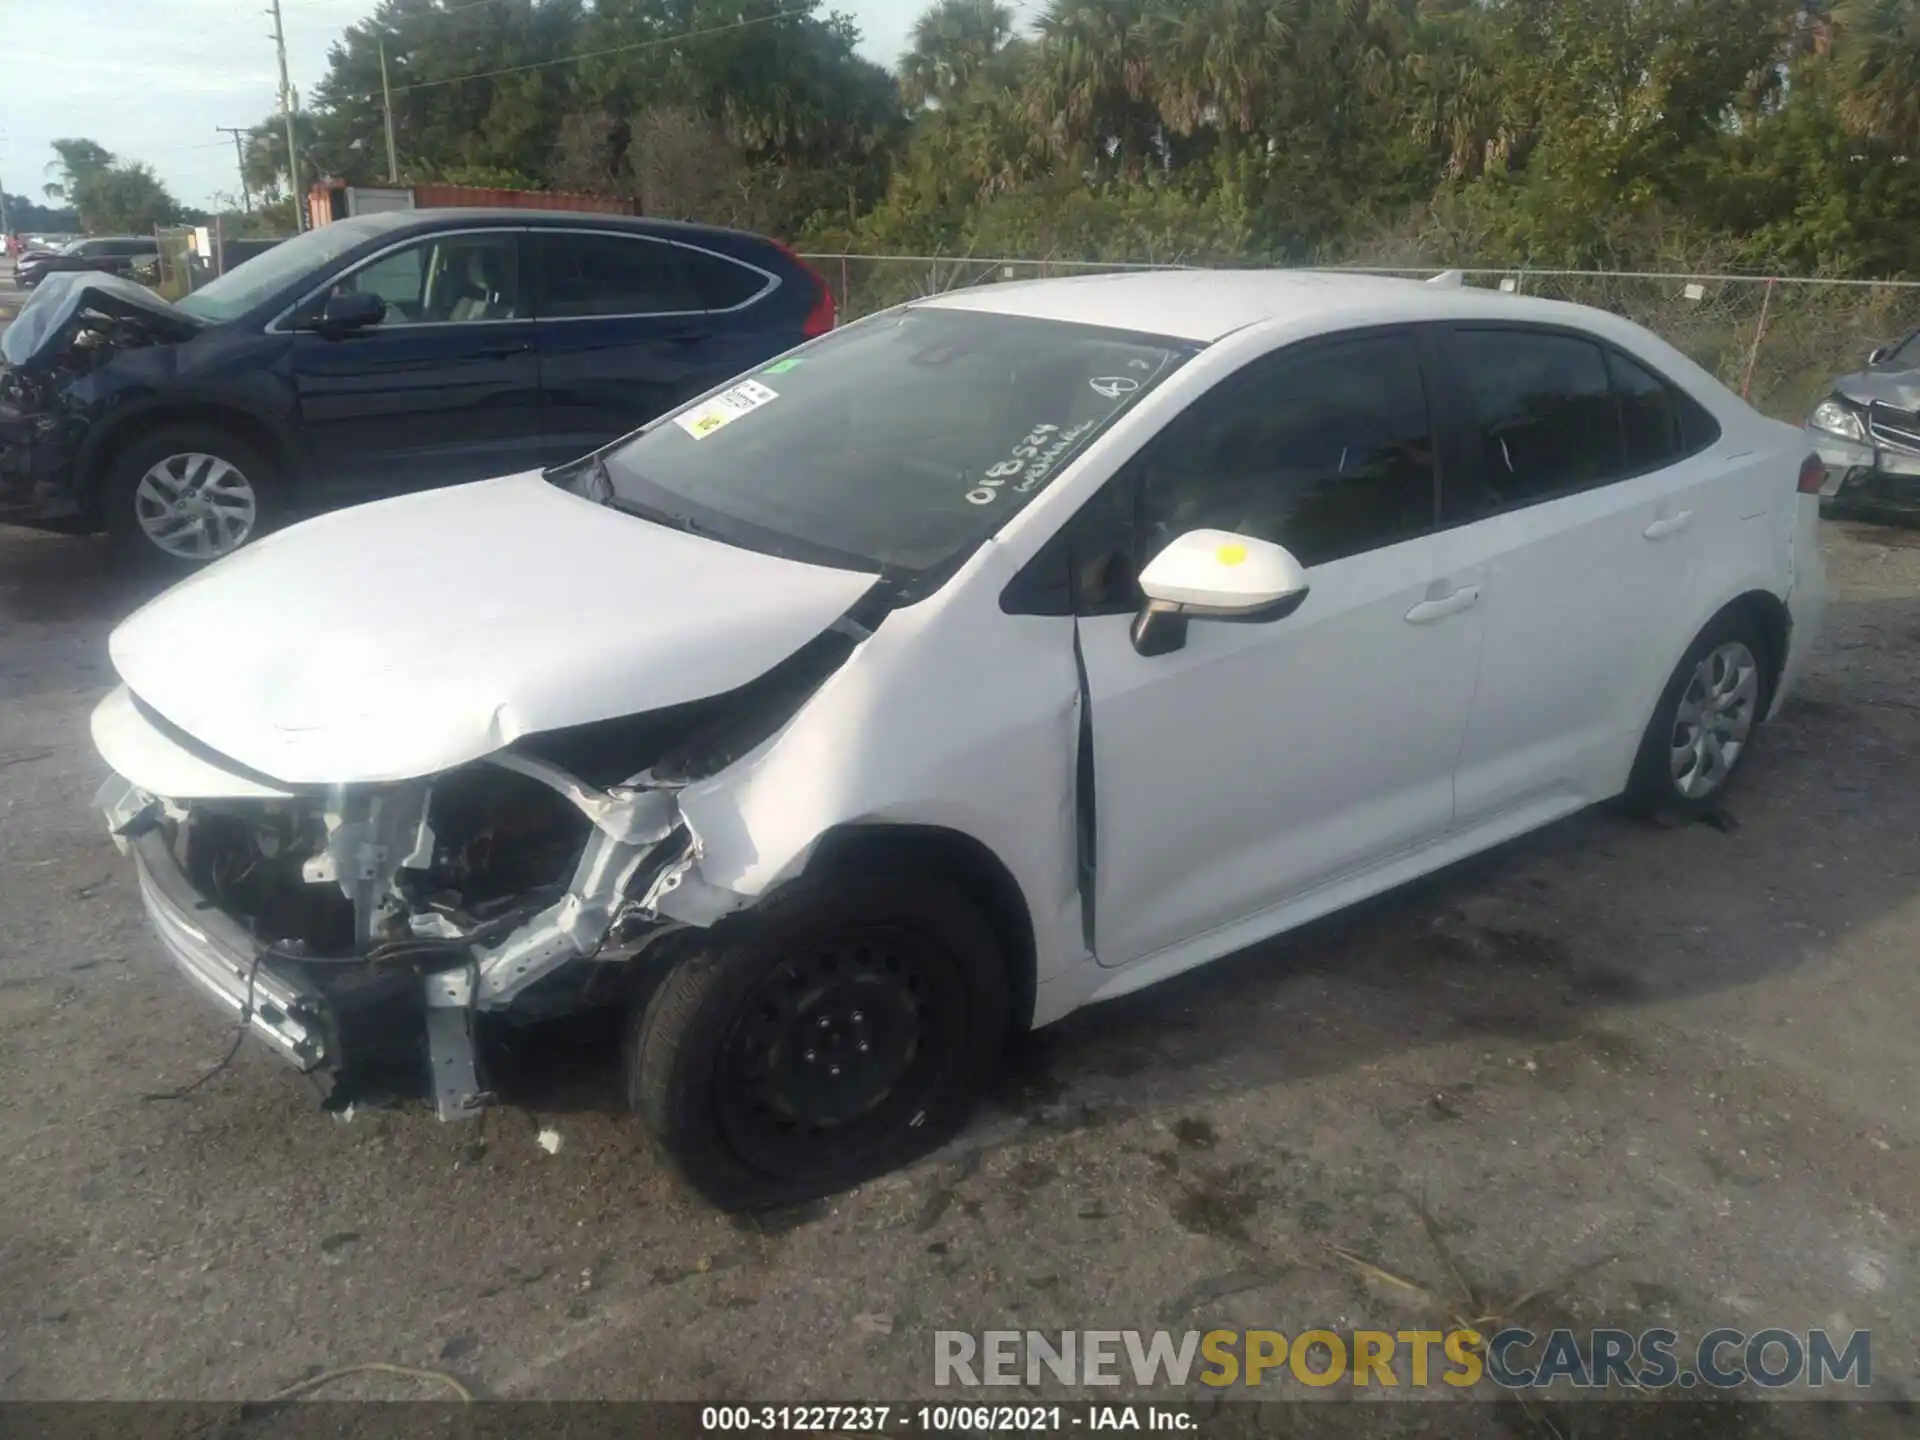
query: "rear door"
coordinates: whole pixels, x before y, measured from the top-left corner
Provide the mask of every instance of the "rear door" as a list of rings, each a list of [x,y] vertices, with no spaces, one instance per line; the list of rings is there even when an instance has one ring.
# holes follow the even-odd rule
[[[405,242],[353,266],[302,307],[318,307],[329,294],[372,293],[387,301],[387,312],[379,324],[335,339],[302,328],[294,337],[293,356],[307,474],[323,497],[335,503],[512,473],[539,463],[541,394],[531,309],[522,275],[522,230],[458,230]]]
[[[536,295],[538,364],[545,402],[541,447],[547,464],[565,462],[620,437],[734,371],[719,369],[707,309],[676,245],[664,239],[616,230],[540,229],[530,234]]]
[[[1470,720],[1455,774],[1456,826],[1467,829],[1506,815],[1543,819],[1618,793],[1651,710],[1652,696],[1688,639],[1703,548],[1739,507],[1721,479],[1724,466],[1708,448],[1719,433],[1710,417],[1638,361],[1582,332],[1517,326],[1462,327],[1449,334],[1449,411],[1466,431],[1467,474],[1450,477],[1446,503],[1466,562],[1484,570],[1485,650]]]

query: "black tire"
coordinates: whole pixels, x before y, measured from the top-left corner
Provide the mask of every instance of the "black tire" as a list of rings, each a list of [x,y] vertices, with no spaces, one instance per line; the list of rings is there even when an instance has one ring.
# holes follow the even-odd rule
[[[1629,809],[1645,818],[1672,823],[1687,823],[1718,809],[1740,773],[1772,700],[1778,662],[1761,628],[1745,613],[1735,610],[1722,613],[1697,636],[1665,686],[1642,738],[1624,797]],[[1702,728],[1683,715],[1682,703],[1696,701],[1702,692],[1695,688],[1703,664],[1729,647],[1744,647],[1754,666],[1751,711],[1736,751],[1724,768],[1700,767],[1695,783],[1707,786],[1691,792],[1676,768],[1685,762],[1676,759],[1684,742]],[[1719,753],[1724,755],[1724,737],[1733,731],[1718,727]]]
[[[284,488],[276,467],[258,447],[233,431],[210,425],[189,423],[161,426],[130,441],[111,458],[99,493],[104,526],[120,558],[128,566],[185,573],[208,564],[239,545],[198,556],[170,552],[149,535],[141,520],[141,508],[151,502],[141,494],[141,482],[150,469],[176,456],[209,456],[233,468],[252,497],[252,518],[238,544],[244,544],[269,530],[280,519]],[[228,535],[220,516],[210,513],[200,532],[224,542]],[[222,514],[235,513],[229,506]]]
[[[708,947],[675,967],[632,1020],[627,1053],[628,1100],[674,1166],[710,1201],[729,1212],[782,1205],[832,1194],[927,1154],[957,1133],[995,1073],[1009,1031],[1007,961],[989,924],[970,900],[932,874],[903,869],[802,877],[754,912],[717,928]]]

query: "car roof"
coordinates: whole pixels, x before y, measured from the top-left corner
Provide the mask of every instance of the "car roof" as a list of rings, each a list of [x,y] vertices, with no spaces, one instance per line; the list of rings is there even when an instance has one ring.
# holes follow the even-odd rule
[[[1250,325],[1268,321],[1307,321],[1360,311],[1391,312],[1391,319],[1409,322],[1487,315],[1549,323],[1577,323],[1592,329],[1596,313],[1582,307],[1538,301],[1494,291],[1434,285],[1398,277],[1304,270],[1192,270],[1129,271],[1125,272],[985,285],[947,293],[918,303],[928,306],[1058,320],[1209,343]]]
[[[511,207],[424,207],[410,210],[378,211],[333,223],[356,223],[369,234],[398,231],[414,228],[425,231],[443,227],[462,228],[478,225],[557,226],[631,230],[635,233],[689,239],[723,236],[763,239],[745,231],[681,221],[580,210],[552,210]]]

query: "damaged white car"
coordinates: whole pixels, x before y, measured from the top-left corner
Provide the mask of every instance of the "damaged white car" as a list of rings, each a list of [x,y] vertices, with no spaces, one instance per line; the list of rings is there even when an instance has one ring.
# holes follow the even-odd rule
[[[92,722],[113,779],[100,799],[167,950],[189,978],[295,1067],[331,1073],[341,1094],[384,1063],[426,1064],[442,1117],[471,1115],[491,1098],[471,1035],[478,1011],[512,1020],[613,1003],[631,1007],[630,1099],[686,1176],[725,1206],[829,1192],[927,1151],[961,1125],[1011,1034],[1172,975],[1623,791],[1645,806],[1695,814],[1715,805],[1806,656],[1824,586],[1813,530],[1819,476],[1798,430],[1765,419],[1647,331],[1595,311],[1455,287],[1332,275],[1182,272],[991,287],[916,304],[842,328],[572,466],[384,501],[305,522],[222,561],[136,612],[110,640],[121,681]]]

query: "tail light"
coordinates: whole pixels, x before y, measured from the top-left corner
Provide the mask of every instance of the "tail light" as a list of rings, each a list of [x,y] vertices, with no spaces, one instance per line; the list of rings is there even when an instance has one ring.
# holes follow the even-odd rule
[[[774,246],[810,279],[816,289],[816,298],[802,324],[802,333],[805,338],[812,339],[832,331],[837,325],[837,308],[831,291],[824,279],[795,252],[780,241],[773,240]]]
[[[813,275],[818,290],[816,301],[803,322],[802,334],[809,339],[831,332],[837,325],[837,310],[831,292],[818,276]]]
[[[1804,494],[1819,494],[1823,488],[1826,480],[1826,465],[1817,454],[1809,454],[1803,461],[1800,468],[1797,485],[1798,492]]]

